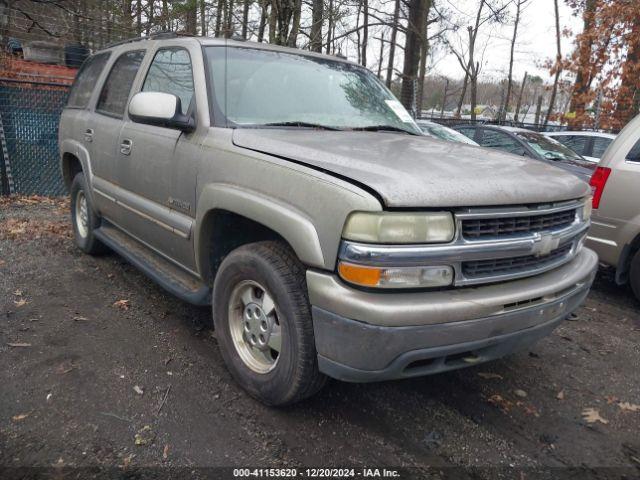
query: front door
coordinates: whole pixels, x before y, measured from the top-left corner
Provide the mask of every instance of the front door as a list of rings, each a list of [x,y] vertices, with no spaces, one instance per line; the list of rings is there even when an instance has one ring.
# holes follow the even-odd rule
[[[187,134],[174,129],[137,123],[127,119],[120,133],[118,144],[119,163],[123,166],[119,171],[119,179],[123,192],[123,200],[128,208],[123,211],[122,226],[128,233],[162,255],[191,270],[195,269],[192,235],[192,226],[195,215],[195,193],[196,175],[189,163],[177,163],[176,154],[186,149],[197,148],[195,133]],[[188,51],[182,47],[160,48],[155,54],[142,84],[141,90],[174,94],[180,98],[182,111],[186,115],[193,114],[195,103],[192,64]]]

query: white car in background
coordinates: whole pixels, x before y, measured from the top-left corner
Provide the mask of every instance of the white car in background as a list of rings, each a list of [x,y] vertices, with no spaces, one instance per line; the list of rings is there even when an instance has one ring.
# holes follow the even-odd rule
[[[544,132],[544,135],[551,137],[560,142],[591,162],[598,163],[602,157],[606,149],[617,136],[614,134],[600,132],[582,131],[560,131],[558,132]]]

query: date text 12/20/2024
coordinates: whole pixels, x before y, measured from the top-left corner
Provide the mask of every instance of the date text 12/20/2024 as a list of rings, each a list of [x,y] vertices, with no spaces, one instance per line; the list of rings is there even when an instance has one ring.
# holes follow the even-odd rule
[[[276,478],[299,478],[303,477],[314,478],[355,478],[359,477],[366,478],[400,478],[400,474],[398,470],[382,468],[365,468],[306,468],[302,469],[290,468],[241,468],[232,470],[235,478],[267,477]]]

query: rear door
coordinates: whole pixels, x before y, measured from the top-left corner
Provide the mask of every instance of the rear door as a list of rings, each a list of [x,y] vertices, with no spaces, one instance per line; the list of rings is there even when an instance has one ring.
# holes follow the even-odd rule
[[[102,216],[117,224],[121,221],[122,208],[119,204],[120,199],[119,182],[119,171],[122,167],[122,162],[118,155],[118,140],[123,124],[124,113],[132,87],[145,54],[145,49],[127,51],[120,54],[114,61],[101,89],[94,112],[87,123],[87,138],[92,137],[94,184],[93,182],[94,200]]]

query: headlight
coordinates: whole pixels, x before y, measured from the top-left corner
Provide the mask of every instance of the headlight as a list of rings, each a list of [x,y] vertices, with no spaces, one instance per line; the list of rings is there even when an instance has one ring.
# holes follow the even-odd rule
[[[378,267],[353,264],[341,261],[338,266],[339,275],[346,281],[359,286],[389,288],[417,288],[450,286],[453,282],[453,267],[444,265],[440,266],[400,267]]]
[[[585,199],[582,211],[582,220],[586,222],[587,221],[589,221],[592,213],[592,202],[593,198],[594,197],[590,196]]]
[[[444,243],[453,240],[455,228],[452,215],[448,212],[420,213],[371,212],[357,212],[350,215],[346,221],[342,237],[349,240],[370,243],[397,244]]]

